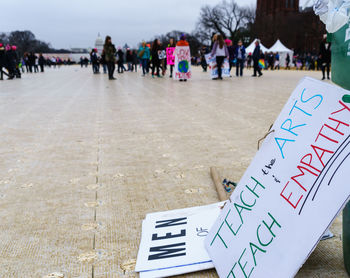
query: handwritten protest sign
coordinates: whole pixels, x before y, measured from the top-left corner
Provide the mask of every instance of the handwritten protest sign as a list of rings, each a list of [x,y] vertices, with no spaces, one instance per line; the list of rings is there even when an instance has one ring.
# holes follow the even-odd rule
[[[350,104],[343,101],[344,97],[349,91],[306,77],[298,85],[272,127],[273,132],[267,137],[224,208],[205,241],[206,248],[220,277],[230,278],[251,277],[293,277],[314,249],[324,233],[349,199],[350,193],[349,180],[350,158]]]
[[[140,278],[158,277],[162,277],[181,274],[212,268],[214,267],[204,247],[204,237],[208,234],[209,230],[219,215],[222,202],[210,205],[156,213],[148,214],[142,225],[142,236],[135,271],[140,272]]]
[[[210,71],[210,75],[212,79],[214,78],[218,78],[218,70],[216,60],[216,56],[211,57],[211,53],[205,55],[205,57],[206,61],[209,66]],[[222,66],[222,77],[229,77],[230,75],[229,61],[226,57]]]
[[[175,63],[175,59],[174,55],[175,47],[170,47],[166,48],[167,66],[168,65],[174,65]]]
[[[174,75],[174,79],[177,80],[182,79],[186,79],[186,80],[191,78],[191,59],[190,50],[189,46],[177,46],[175,49],[174,54],[175,58]]]

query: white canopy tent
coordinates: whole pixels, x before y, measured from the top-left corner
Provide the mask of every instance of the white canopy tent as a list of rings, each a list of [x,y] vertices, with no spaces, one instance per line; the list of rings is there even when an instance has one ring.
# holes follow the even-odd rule
[[[278,39],[273,46],[269,49],[268,48],[268,52],[277,53],[279,54],[280,58],[280,63],[279,63],[281,67],[285,67],[286,65],[286,58],[288,53],[290,56],[290,64],[292,63],[293,55],[293,51],[284,46],[280,40]]]
[[[255,39],[246,49],[247,56],[249,53],[253,53],[253,52],[255,48],[255,42],[259,39]],[[268,51],[269,51],[260,41],[260,48],[263,52],[264,53]]]

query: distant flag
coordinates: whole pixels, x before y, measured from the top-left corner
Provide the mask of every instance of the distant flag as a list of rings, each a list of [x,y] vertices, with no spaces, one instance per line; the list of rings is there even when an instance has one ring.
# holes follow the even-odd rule
[[[259,62],[259,67],[263,69],[265,68],[265,60],[264,59],[260,59]]]

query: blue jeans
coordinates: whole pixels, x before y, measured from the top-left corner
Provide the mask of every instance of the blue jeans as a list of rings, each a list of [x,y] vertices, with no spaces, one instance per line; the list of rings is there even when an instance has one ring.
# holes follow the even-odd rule
[[[143,74],[146,74],[148,71],[148,59],[141,59],[142,68],[143,72]]]
[[[236,76],[243,76],[244,60],[242,59],[237,59],[236,68]]]

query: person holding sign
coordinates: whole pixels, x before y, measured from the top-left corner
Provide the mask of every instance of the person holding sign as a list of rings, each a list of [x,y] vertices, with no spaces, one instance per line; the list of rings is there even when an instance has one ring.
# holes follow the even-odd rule
[[[170,67],[170,77],[171,79],[173,75],[174,63],[175,57],[173,55],[176,45],[174,38],[170,38],[170,42],[169,43],[166,51],[167,55],[167,65],[171,66]]]
[[[180,38],[180,40],[176,45],[175,52],[174,50],[175,62],[175,72],[174,79],[177,80],[182,81],[186,81],[191,78],[191,67],[190,69],[191,63],[190,64],[191,58],[189,45],[184,34],[182,34]]]
[[[216,59],[218,72],[218,78],[214,78],[214,80],[218,80],[216,79],[222,80],[222,68],[225,58],[229,59],[229,55],[227,47],[221,34],[220,33],[217,37],[217,41],[215,42],[212,50],[211,55],[212,56],[216,55]]]

